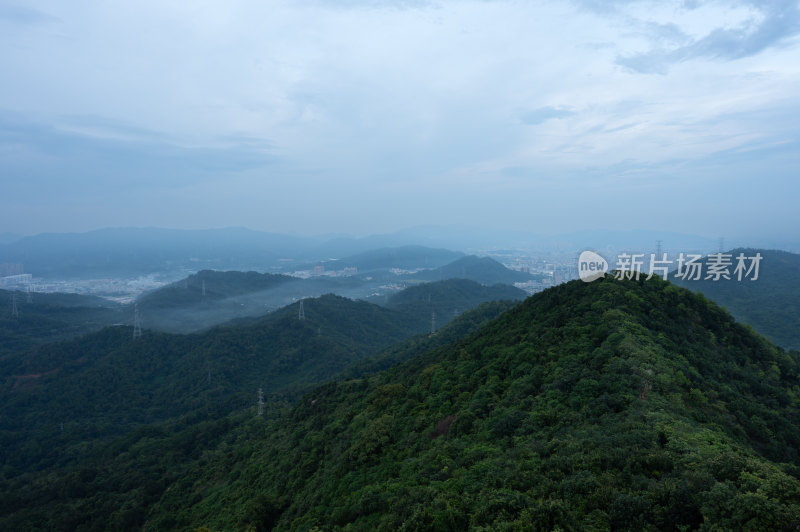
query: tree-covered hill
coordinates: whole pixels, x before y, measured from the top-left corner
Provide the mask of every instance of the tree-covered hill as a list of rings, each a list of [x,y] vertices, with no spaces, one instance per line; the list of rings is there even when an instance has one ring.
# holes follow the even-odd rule
[[[223,271],[203,270],[186,278],[143,295],[137,300],[142,308],[148,310],[152,309],[194,306],[200,306],[239,295],[266,290],[295,279],[290,276],[255,272]]]
[[[800,518],[799,354],[778,349],[705,298],[655,278],[649,281],[618,281],[609,277],[590,284],[575,281],[533,296],[462,341],[429,352],[372,377],[326,385],[311,393],[277,425],[251,426],[243,442],[221,446],[205,463],[170,486],[156,504],[145,511],[146,530],[177,529],[206,526],[213,530],[468,530],[795,530]]]
[[[489,257],[479,257],[471,255],[459,259],[446,265],[434,269],[421,271],[413,275],[413,278],[419,280],[434,281],[450,279],[469,279],[482,284],[491,285],[501,283],[510,285],[516,282],[524,282],[533,279],[531,275],[526,273],[510,270],[495,260]]]
[[[144,326],[165,332],[184,333],[196,332],[236,318],[262,315],[269,311],[287,304],[292,298],[281,297],[271,298],[269,294],[281,288],[297,284],[299,280],[290,276],[255,272],[203,270],[184,279],[139,296],[137,301]]]
[[[138,303],[142,323],[146,327],[165,332],[184,333],[198,332],[232,320],[243,322],[256,319],[268,312],[282,307],[298,299],[332,293],[354,299],[364,299],[413,314],[430,325],[431,312],[438,312],[437,327],[444,325],[457,314],[486,301],[505,299],[522,299],[524,293],[510,286],[496,287],[484,287],[469,281],[457,282],[433,283],[424,288],[413,287],[396,295],[390,302],[390,295],[367,297],[382,285],[397,281],[397,276],[387,270],[385,277],[376,273],[337,277],[320,276],[303,279],[281,275],[231,271],[210,271],[206,270],[140,297]],[[432,305],[411,303],[415,299],[426,299],[430,296]],[[436,250],[411,248],[418,253]]]
[[[0,463],[24,470],[61,462],[79,447],[91,446],[145,424],[155,423],[197,411],[217,418],[256,402],[256,390],[261,387],[268,398],[276,396],[279,401],[290,399],[310,385],[326,381],[354,363],[425,329],[428,324],[396,311],[335,296],[303,300],[304,319],[299,319],[299,302],[243,327],[219,327],[199,335],[176,335],[146,331],[142,337],[134,340],[131,327],[112,327],[68,341],[38,346],[28,351],[6,355],[0,362],[0,400],[4,407],[0,419]],[[61,449],[60,453],[48,452],[51,444]]]
[[[451,279],[443,281],[430,282],[412,286],[393,295],[387,299],[385,306],[407,314],[419,316],[429,321],[434,317],[434,326],[438,328],[446,324],[461,312],[475,307],[484,302],[507,300],[520,300],[526,297],[525,292],[512,286],[500,284],[486,286],[467,279]]]
[[[740,321],[750,324],[759,332],[777,344],[786,348],[800,349],[800,255],[782,251],[758,249],[735,249],[725,253],[731,255],[730,279],[706,279],[708,258],[704,258],[702,262],[704,266],[702,278],[696,281],[671,278],[678,284],[687,288],[698,291],[727,309]],[[744,277],[740,282],[733,273],[737,263],[736,257],[743,253],[745,257],[755,256],[759,252],[762,257],[759,267],[758,279],[754,281]]]
[[[252,406],[225,415],[216,403],[195,409],[172,406],[172,412],[189,411],[165,420],[137,426],[119,437],[98,441],[98,433],[88,435],[76,432],[77,424],[66,424],[63,431],[53,427],[27,435],[27,440],[14,453],[41,453],[49,458],[42,463],[25,465],[24,460],[5,459],[0,470],[0,530],[140,530],[150,506],[158,501],[173,483],[192,478],[220,448],[235,449],[232,459],[258,444],[266,427],[272,427],[293,401],[295,394],[265,393],[264,416],[257,419],[254,393],[246,399]],[[457,340],[471,333],[512,306],[511,302],[493,302],[464,313],[434,335],[419,335],[397,343],[373,356],[361,359],[337,375],[351,378],[365,375]],[[319,306],[317,301],[304,300],[305,321],[320,324],[336,302],[336,298],[325,298]],[[262,321],[297,319],[299,308],[295,305]],[[237,336],[242,329],[228,326],[226,332]],[[194,337],[160,335],[177,341]],[[217,393],[209,399],[219,404],[222,393]],[[6,432],[4,446],[12,441]],[[195,381],[203,381],[200,375],[195,375]],[[186,349],[193,349],[191,342],[187,342]],[[119,418],[110,415],[111,422]],[[326,322],[326,331],[332,324]]]
[[[112,324],[122,322],[128,318],[123,306],[102,298],[75,294],[47,293],[38,293],[30,294],[19,291],[0,290],[0,358],[10,353],[18,352],[39,344],[76,337]],[[16,299],[17,315],[12,314],[13,299]]]

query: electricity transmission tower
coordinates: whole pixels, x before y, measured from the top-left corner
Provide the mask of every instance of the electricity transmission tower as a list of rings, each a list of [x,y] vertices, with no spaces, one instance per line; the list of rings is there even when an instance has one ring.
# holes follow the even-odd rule
[[[133,338],[136,339],[142,336],[141,324],[139,312],[138,308],[138,304],[134,303],[134,321]]]
[[[300,301],[298,316],[299,320],[305,320],[304,305],[303,300]]]
[[[27,293],[26,302],[29,304],[33,303],[32,302],[32,287],[30,283],[27,286]]]
[[[202,283],[202,296],[206,296],[206,291],[205,280],[203,280]]]
[[[436,330],[436,322],[435,313],[436,312],[432,311],[431,316],[431,335],[435,334]]]
[[[16,292],[13,292],[12,295],[11,310],[11,314],[12,318],[17,318],[19,317],[19,313],[17,303],[17,297]]]
[[[264,404],[263,393],[263,389],[260,387],[258,390],[258,414],[256,414],[260,417],[263,417],[263,410]]]

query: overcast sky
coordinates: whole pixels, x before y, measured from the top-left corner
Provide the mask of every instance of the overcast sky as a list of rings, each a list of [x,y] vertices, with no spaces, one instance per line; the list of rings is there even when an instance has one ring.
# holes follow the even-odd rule
[[[800,225],[800,7],[797,1],[473,1],[292,0],[288,1],[0,1],[0,230],[25,234],[119,226],[194,228],[241,226],[277,232],[367,234],[426,224],[469,224],[550,233],[593,227],[663,229],[710,236],[792,236]]]

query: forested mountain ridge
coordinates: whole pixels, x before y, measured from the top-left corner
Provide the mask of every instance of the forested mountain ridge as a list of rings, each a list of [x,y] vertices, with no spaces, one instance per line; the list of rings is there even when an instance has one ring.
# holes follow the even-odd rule
[[[214,530],[270,529],[437,530],[496,529],[521,530],[646,530],[711,529],[792,530],[800,520],[799,354],[778,349],[705,298],[655,278],[648,281],[618,281],[609,277],[587,284],[577,281],[534,295],[462,341],[429,352],[372,377],[323,386],[303,399],[293,412],[232,461],[219,451],[206,468],[170,489],[148,513],[147,530],[207,526]]]
[[[252,272],[202,270],[181,280],[142,295],[137,301],[144,309],[202,305],[243,294],[262,291],[296,279],[286,275]]]

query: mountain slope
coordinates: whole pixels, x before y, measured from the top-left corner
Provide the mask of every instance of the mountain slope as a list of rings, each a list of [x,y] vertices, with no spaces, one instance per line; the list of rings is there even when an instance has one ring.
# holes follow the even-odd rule
[[[763,258],[760,263],[758,279],[754,282],[746,278],[739,282],[733,274],[730,280],[721,279],[717,281],[702,279],[697,281],[672,278],[676,284],[698,291],[726,308],[739,320],[751,325],[759,332],[777,344],[787,348],[800,349],[800,255],[782,251],[758,249],[736,249],[726,252],[732,256],[733,266],[730,270],[732,274],[736,264],[736,258],[741,252],[747,257],[755,256],[759,252]],[[707,259],[703,259],[703,272],[707,271]]]
[[[263,418],[255,418],[256,405],[220,418],[217,412],[201,410],[160,422],[143,426],[94,449],[69,450],[64,440],[75,428],[68,426],[59,439],[51,439],[47,443],[50,454],[69,454],[71,459],[62,465],[42,471],[21,472],[7,462],[0,470],[0,530],[31,530],[36,528],[59,530],[91,529],[140,530],[145,522],[148,509],[159,500],[172,484],[191,477],[208,462],[217,448],[237,449],[229,458],[233,460],[259,441],[265,428],[275,426],[275,421],[287,408],[287,400],[277,395],[267,395]],[[466,312],[436,334],[413,337],[348,367],[342,374],[358,377],[462,338],[512,306],[508,301],[482,304],[478,309]],[[309,304],[309,321],[322,309]],[[285,310],[286,316],[296,316],[297,306]]]
[[[434,326],[439,328],[449,322],[461,312],[475,307],[484,302],[506,300],[520,300],[526,297],[526,293],[512,286],[499,284],[491,286],[485,286],[467,279],[450,279],[445,281],[425,283],[407,288],[391,296],[386,303],[386,307],[408,314],[418,316],[429,321],[434,317]]]
[[[137,301],[144,326],[164,332],[183,333],[196,332],[236,318],[259,316],[289,303],[303,292],[299,280],[290,276],[255,272],[202,270],[181,280],[142,295]],[[294,286],[295,297],[273,296],[277,292],[291,291]]]
[[[121,305],[102,298],[75,294],[45,293],[28,294],[23,292],[0,290],[0,360],[4,356],[22,351],[38,344],[71,338],[129,319]],[[11,315],[12,299],[16,299],[17,316]]]
[[[496,319],[465,340],[427,353],[373,377],[323,386],[305,398],[278,426],[264,427],[261,440],[244,448],[234,461],[219,452],[208,464],[172,486],[147,514],[149,530],[207,525],[212,529],[303,530],[316,527],[389,530],[435,529],[580,530],[704,529],[791,530],[800,522],[798,353],[785,353],[735,322],[730,315],[704,298],[657,279],[639,282],[605,279],[588,284],[575,281],[538,294]]]
[[[201,306],[212,301],[217,301],[239,295],[266,290],[295,279],[289,276],[255,272],[223,271],[203,270],[186,278],[143,295],[137,301],[143,309]]]
[[[283,403],[311,385],[326,381],[350,365],[424,329],[428,324],[383,307],[333,296],[304,300],[305,320],[298,319],[299,304],[294,304],[246,326],[217,328],[200,335],[176,335],[147,332],[135,341],[129,327],[111,327],[73,340],[39,346],[31,350],[5,357],[0,372],[0,401],[4,406],[0,421],[0,463],[25,470],[43,468],[67,459],[70,454],[141,426],[196,412],[215,418],[255,403],[255,391],[261,387],[266,395]],[[63,451],[53,455],[46,450],[53,445]]]
[[[530,274],[511,270],[489,257],[479,257],[470,255],[435,269],[422,271],[413,275],[414,279],[433,281],[457,278],[472,280],[482,284],[492,285],[500,283],[505,284],[512,284],[516,282],[523,282],[533,279]]]

